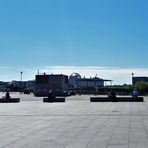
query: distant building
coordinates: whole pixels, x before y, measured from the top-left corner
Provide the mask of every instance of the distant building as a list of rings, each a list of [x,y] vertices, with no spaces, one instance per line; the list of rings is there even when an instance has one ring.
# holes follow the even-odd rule
[[[132,77],[132,83],[133,87],[137,82],[148,82],[148,77]]]
[[[35,88],[35,81],[34,80],[24,81],[18,81],[14,80],[10,83],[15,87],[22,88],[22,92],[24,90],[29,90],[27,91],[33,92]]]
[[[76,88],[78,85],[78,79],[82,79],[80,74],[78,73],[72,73],[69,78],[69,83],[71,86],[72,87]]]
[[[54,75],[55,74],[48,75],[45,74],[41,75],[36,75],[35,82],[35,95],[38,96],[47,96],[49,92],[49,90],[53,90],[55,92],[59,94],[63,92],[68,90],[68,76],[60,74]]]
[[[82,78],[80,74],[76,73],[72,73],[69,78],[69,85],[70,83],[71,87],[75,88],[82,87],[89,87],[93,88],[102,87],[106,84],[103,83],[108,82],[112,82],[112,80],[108,80],[97,78],[99,77],[89,78],[84,78],[86,77]]]
[[[34,92],[35,88],[35,81],[33,80],[28,80],[30,81],[26,81],[25,84],[25,89],[31,91],[29,92]]]
[[[81,87],[94,87],[92,88],[100,87],[104,86],[104,80],[99,78],[81,78],[83,79],[78,79],[77,81],[77,85]]]
[[[20,82],[22,81],[12,80],[11,84],[15,87],[20,87],[25,88],[26,84],[25,85],[25,81]]]
[[[3,91],[1,92],[6,91],[7,91],[9,87],[9,82],[6,82],[0,81],[0,91]]]

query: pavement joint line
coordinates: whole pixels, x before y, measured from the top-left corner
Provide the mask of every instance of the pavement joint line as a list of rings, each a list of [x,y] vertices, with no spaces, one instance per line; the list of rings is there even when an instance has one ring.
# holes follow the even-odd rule
[[[37,115],[30,115],[24,114],[22,115],[0,115],[0,117],[7,116],[5,117],[10,116],[19,116],[17,117],[22,116],[40,116],[38,117],[42,116],[46,116],[44,117],[48,116],[46,117],[51,116],[85,116],[83,117],[92,116],[128,116],[126,117],[130,116],[128,117],[133,116],[139,116],[137,117],[144,116],[148,116],[148,115],[143,115],[139,114],[141,115],[132,114],[128,115],[130,114],[86,114],[88,115],[84,114],[85,115],[81,114],[77,115],[70,114],[68,115],[64,114],[66,115],[63,114],[59,115],[53,114],[47,115],[49,114]]]

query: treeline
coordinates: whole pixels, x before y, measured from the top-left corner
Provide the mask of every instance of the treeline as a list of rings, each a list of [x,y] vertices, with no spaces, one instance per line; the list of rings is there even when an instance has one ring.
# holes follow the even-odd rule
[[[90,94],[103,95],[107,95],[111,90],[116,92],[117,95],[132,95],[133,90],[136,89],[139,93],[139,95],[148,95],[148,82],[137,82],[134,86],[130,84],[118,85],[109,86],[101,87],[97,87],[97,89],[95,89],[92,87],[80,87],[76,89],[73,89],[74,92],[80,94]]]
[[[112,90],[116,92],[116,93],[120,95],[120,94],[123,95],[131,95],[133,90],[136,89],[139,93],[139,95],[148,95],[148,82],[144,82],[140,81],[138,82],[133,86],[129,84],[130,85],[126,84],[122,85],[118,85],[110,86],[102,88],[98,88],[98,92],[100,89],[102,92],[103,88],[105,92],[106,90],[107,92]]]
[[[116,92],[117,95],[131,95],[132,93],[132,85],[129,85],[126,84],[122,85],[115,85],[111,86],[99,87],[96,88],[92,87],[82,87],[82,86],[78,88],[71,90],[74,91],[77,95],[77,93],[80,94],[89,94],[104,95],[108,95],[111,90]]]
[[[98,87],[97,94],[107,95],[110,91],[112,91],[116,92],[117,95],[131,95],[132,91],[132,85],[125,84],[123,85],[118,85],[108,86],[102,87]]]
[[[140,81],[138,82],[134,85],[134,89],[135,87],[139,92],[141,95],[148,95],[148,82],[144,82]]]

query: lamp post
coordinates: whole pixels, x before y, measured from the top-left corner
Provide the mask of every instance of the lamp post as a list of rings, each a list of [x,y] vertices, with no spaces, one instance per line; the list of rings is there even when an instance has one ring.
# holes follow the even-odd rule
[[[21,73],[20,82],[20,95],[22,91],[22,76],[23,72],[21,70],[20,75]]]
[[[95,96],[97,92],[97,75],[96,73],[95,80]]]
[[[134,73],[132,73],[132,89],[134,86],[133,82],[134,83],[133,81]]]

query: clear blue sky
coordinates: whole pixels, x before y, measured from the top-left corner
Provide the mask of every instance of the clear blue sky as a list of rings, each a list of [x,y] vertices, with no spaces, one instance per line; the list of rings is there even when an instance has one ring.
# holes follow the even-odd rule
[[[10,67],[17,68],[21,67],[34,68],[49,66],[94,66],[117,67],[147,68],[148,60],[148,0],[0,0],[0,52],[1,58],[0,67]]]

